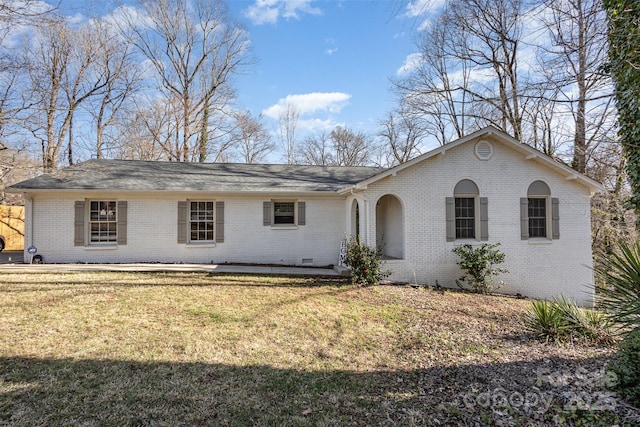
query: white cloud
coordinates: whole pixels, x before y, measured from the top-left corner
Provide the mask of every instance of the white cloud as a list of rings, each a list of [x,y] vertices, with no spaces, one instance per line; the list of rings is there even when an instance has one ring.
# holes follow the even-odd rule
[[[331,118],[325,119],[321,119],[315,118],[313,119],[303,120],[299,120],[297,124],[297,130],[302,134],[311,134],[322,131],[330,132],[332,130],[337,126],[345,127],[344,123],[335,121]]]
[[[255,3],[250,6],[245,10],[244,15],[252,21],[255,25],[270,24],[275,24],[281,16],[286,19],[300,19],[300,15],[304,14],[319,15],[323,12],[318,8],[311,5],[314,0],[255,0]]]
[[[407,4],[405,16],[409,17],[414,18],[426,15],[436,11],[443,6],[446,2],[446,0],[415,0],[411,1]]]
[[[127,29],[131,26],[136,26],[140,28],[154,28],[154,22],[143,10],[130,6],[123,5],[118,7],[110,14],[105,17],[106,21],[120,29]]]
[[[324,113],[335,114],[340,112],[347,104],[352,95],[340,92],[313,92],[315,93],[288,95],[287,97],[279,99],[278,103],[275,104],[262,111],[263,115],[277,120],[281,114],[285,111],[288,105],[290,105],[297,109],[301,116],[317,113]]]
[[[19,0],[10,0],[0,2],[0,18],[0,38],[3,48],[18,48],[20,42],[20,38],[32,32],[34,28],[29,21],[28,15],[33,14],[34,16],[40,14],[45,14],[55,9],[53,6],[43,1],[26,2]],[[13,8],[22,12],[25,17],[17,14],[8,19],[4,19],[7,12],[3,11],[6,9]],[[7,26],[8,22],[11,25]]]
[[[326,42],[325,43],[330,46],[328,47],[324,50],[324,54],[329,55],[331,55],[337,52],[338,51],[338,47],[337,47],[334,39],[328,39],[324,41]]]
[[[405,75],[409,73],[415,69],[421,66],[423,62],[422,53],[412,53],[407,56],[403,64],[395,73],[400,76]]]

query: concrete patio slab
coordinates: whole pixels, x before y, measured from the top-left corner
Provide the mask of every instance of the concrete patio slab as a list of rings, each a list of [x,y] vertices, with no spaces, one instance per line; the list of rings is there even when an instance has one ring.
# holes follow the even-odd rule
[[[225,264],[221,265],[211,264],[184,264],[150,263],[114,264],[34,264],[14,263],[8,260],[0,263],[0,272],[36,272],[40,273],[49,272],[97,271],[159,272],[202,272],[232,274],[238,274],[312,276],[340,277],[344,276],[344,272],[329,268],[323,268],[253,265],[245,265]],[[3,258],[9,258],[5,253]]]

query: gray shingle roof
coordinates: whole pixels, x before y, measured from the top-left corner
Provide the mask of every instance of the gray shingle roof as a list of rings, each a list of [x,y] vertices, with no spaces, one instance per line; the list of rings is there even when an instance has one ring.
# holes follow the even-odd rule
[[[41,190],[93,190],[150,191],[202,191],[225,192],[333,192],[344,187],[355,184],[384,170],[376,167],[336,167],[293,165],[206,163],[188,163],[98,159],[93,159],[61,170],[53,174],[44,175],[15,184],[10,189],[16,191]]]

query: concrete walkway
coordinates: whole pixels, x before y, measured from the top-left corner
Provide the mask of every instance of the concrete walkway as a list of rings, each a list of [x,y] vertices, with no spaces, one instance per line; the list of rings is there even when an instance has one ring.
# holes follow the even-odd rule
[[[221,265],[211,264],[186,264],[152,263],[110,264],[27,264],[15,262],[22,260],[22,252],[7,251],[0,254],[0,272],[59,272],[82,271],[118,271],[141,272],[198,272],[221,273],[266,275],[318,276],[339,277],[344,275],[343,269],[317,268],[256,265],[245,265],[225,264]]]

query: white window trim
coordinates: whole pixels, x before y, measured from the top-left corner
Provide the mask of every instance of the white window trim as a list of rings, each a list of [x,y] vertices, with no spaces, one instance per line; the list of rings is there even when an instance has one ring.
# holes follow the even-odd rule
[[[293,230],[298,229],[298,201],[294,199],[271,199],[271,228],[275,229],[284,230]],[[293,223],[289,224],[275,224],[275,203],[293,203]]]
[[[455,242],[462,244],[481,241],[479,237],[481,224],[480,215],[480,196],[476,194],[454,194],[454,222],[456,218],[455,215],[455,198],[472,198],[474,205],[474,238],[456,238]]]
[[[552,243],[553,230],[552,211],[552,197],[548,195],[534,195],[530,196],[527,196],[527,199],[545,199],[545,221],[546,237],[533,237],[529,236],[529,242],[532,244],[539,244]],[[528,216],[528,221],[532,220]]]
[[[216,204],[215,206],[216,201],[213,199],[187,199],[187,243],[187,247],[196,247],[200,248],[207,247],[216,247],[215,237],[216,239]],[[191,202],[209,202],[213,203],[213,240],[191,240]]]
[[[113,249],[117,248],[118,236],[118,199],[85,199],[85,213],[84,211],[85,219],[84,223],[85,225],[85,247],[91,249]],[[92,241],[91,236],[91,225],[93,221],[91,219],[91,202],[115,202],[115,215],[116,219],[115,221],[116,229],[115,240],[111,242]]]

